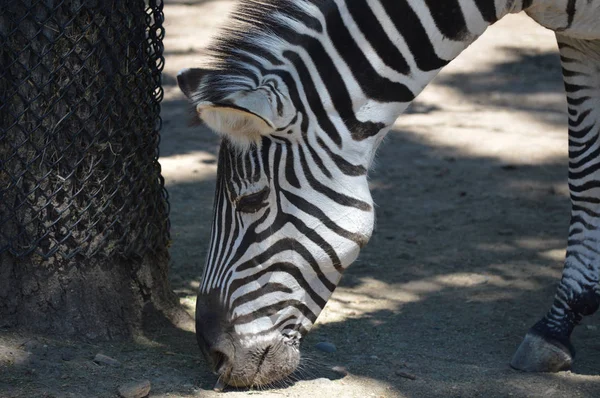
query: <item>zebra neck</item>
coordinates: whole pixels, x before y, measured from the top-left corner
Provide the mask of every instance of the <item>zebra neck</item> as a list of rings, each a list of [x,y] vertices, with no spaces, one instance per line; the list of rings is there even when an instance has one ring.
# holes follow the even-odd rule
[[[510,13],[520,12],[524,6],[530,5],[532,0],[393,0],[365,1],[331,0],[338,6],[340,23],[334,23],[335,34],[330,26],[335,17],[327,17],[329,36],[340,56],[349,67],[348,73],[342,70],[347,87],[355,87],[353,102],[360,105],[356,114],[360,120],[368,120],[368,114],[373,113],[374,103],[378,103],[385,117],[382,121],[387,125],[395,120],[446,65],[459,55],[491,25]],[[351,51],[348,37],[352,38],[356,51]],[[341,40],[341,32],[347,29],[347,39]]]
[[[216,68],[223,72],[204,82],[207,89],[198,95],[204,100],[217,102],[240,90],[274,89],[279,97],[288,97],[295,109],[277,109],[283,115],[304,114],[302,130],[306,130],[309,120],[320,127],[322,137],[339,148],[348,145],[345,141],[357,142],[361,148],[354,145],[355,152],[371,154],[371,144],[363,145],[366,140],[375,144],[381,140],[370,138],[383,135],[414,99],[445,65],[455,58],[484,32],[487,27],[509,13],[516,12],[531,4],[532,0],[281,0],[276,2],[258,0],[243,0],[233,17],[236,23],[211,49]],[[263,82],[277,80],[285,90],[269,87]],[[290,126],[275,126],[285,130]]]
[[[329,95],[331,114],[338,113],[345,122],[348,132],[343,146],[365,145],[366,166],[370,165],[377,147],[395,121],[444,66],[454,59],[481,35],[491,25],[509,13],[517,13],[530,4],[530,0],[358,0],[333,0],[322,3],[321,9],[324,26],[323,32],[331,45],[325,47],[328,57],[324,53],[319,54],[312,48],[307,48],[319,74],[329,78],[319,82]]]

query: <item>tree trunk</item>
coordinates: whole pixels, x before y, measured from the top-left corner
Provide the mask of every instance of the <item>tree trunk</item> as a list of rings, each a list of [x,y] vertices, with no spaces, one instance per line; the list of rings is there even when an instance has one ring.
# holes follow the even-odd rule
[[[18,0],[0,6],[0,327],[97,339],[113,339],[131,335],[141,324],[143,306],[149,302],[158,310],[171,314],[176,311],[177,301],[168,284],[168,206],[157,159],[160,121],[160,72],[162,68],[162,5],[153,0],[100,0],[46,1]]]

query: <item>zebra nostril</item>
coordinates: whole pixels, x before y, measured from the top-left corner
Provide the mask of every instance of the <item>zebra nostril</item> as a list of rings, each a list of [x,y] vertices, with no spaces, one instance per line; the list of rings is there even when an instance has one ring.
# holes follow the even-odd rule
[[[229,362],[229,358],[226,354],[221,351],[217,350],[212,350],[210,354],[213,363],[214,369],[215,372],[220,375],[224,373],[226,369],[227,363]]]

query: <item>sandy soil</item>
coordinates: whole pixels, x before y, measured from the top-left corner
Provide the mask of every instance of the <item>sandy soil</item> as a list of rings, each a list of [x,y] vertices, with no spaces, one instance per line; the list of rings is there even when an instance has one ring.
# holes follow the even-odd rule
[[[211,391],[216,380],[203,363],[191,329],[177,329],[155,321],[133,342],[118,344],[88,344],[38,336],[2,335],[0,341],[0,397],[114,397],[121,383],[148,378],[152,384],[152,397],[439,397],[600,397],[600,318],[586,319],[573,335],[578,355],[573,371],[554,374],[524,374],[511,370],[507,363],[527,329],[548,310],[562,268],[568,223],[566,106],[554,36],[521,14],[503,19],[455,61],[419,97],[408,114],[401,117],[382,148],[370,180],[378,210],[378,224],[371,242],[346,275],[315,327],[303,344],[305,360],[297,381],[265,391],[233,391],[223,395]],[[208,40],[225,17],[233,2],[224,0],[167,0],[164,121],[161,162],[170,196],[173,239],[171,281],[182,302],[192,312],[209,236],[218,137],[200,127],[188,127],[190,110],[175,84],[176,71],[199,63]],[[99,351],[120,361],[120,368],[95,364],[92,359]],[[313,346],[324,340],[338,346],[334,354],[319,353]],[[347,376],[330,370],[335,366],[347,368]]]

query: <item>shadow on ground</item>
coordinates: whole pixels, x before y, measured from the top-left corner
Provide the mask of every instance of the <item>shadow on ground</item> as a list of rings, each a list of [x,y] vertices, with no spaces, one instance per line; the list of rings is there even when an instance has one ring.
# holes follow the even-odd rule
[[[505,162],[501,158],[474,156],[452,147],[436,146],[412,131],[393,131],[382,148],[370,180],[378,216],[375,234],[357,262],[349,268],[323,317],[304,342],[305,365],[297,377],[303,379],[335,378],[330,367],[344,366],[350,374],[341,380],[375,380],[385,385],[390,396],[419,397],[600,396],[600,379],[584,375],[600,375],[599,319],[593,318],[575,332],[574,343],[580,349],[574,371],[553,375],[516,373],[507,364],[525,332],[548,309],[561,272],[569,219],[569,201],[566,189],[566,157],[549,158],[537,166]],[[157,317],[133,343],[113,344],[79,343],[7,332],[0,335],[0,396],[81,397],[114,396],[117,386],[130,380],[151,379],[153,395],[211,396],[215,379],[201,359],[193,332],[175,328]],[[522,111],[521,95],[550,95],[547,103],[528,102],[525,108],[535,113],[564,113],[562,100],[555,100],[562,91],[556,54],[514,50],[513,58],[481,73],[442,75],[434,84],[454,89],[475,102]],[[201,178],[166,179],[171,201],[173,239],[171,277],[172,286],[188,308],[192,307],[208,245],[215,175],[209,173]],[[201,127],[189,128],[190,107],[180,98],[163,103],[163,141],[160,155],[168,159],[203,153],[197,167],[216,155],[219,138]],[[444,109],[417,101],[410,112],[434,118]],[[92,359],[99,351],[122,362],[119,368],[94,363]],[[333,342],[339,350],[326,356],[312,348],[319,341]],[[167,84],[174,85],[174,76],[164,76]],[[170,0],[165,3],[202,3]],[[551,119],[547,128],[557,128]]]

